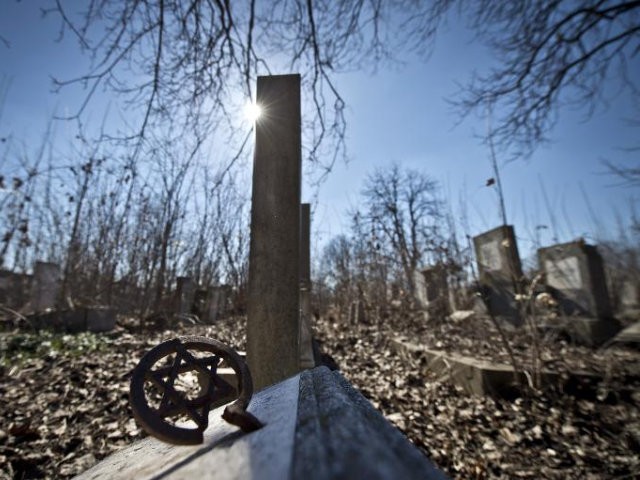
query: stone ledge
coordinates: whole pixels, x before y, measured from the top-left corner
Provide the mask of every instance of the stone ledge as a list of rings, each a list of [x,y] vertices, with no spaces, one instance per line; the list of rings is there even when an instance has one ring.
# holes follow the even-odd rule
[[[110,479],[174,479],[197,478],[276,480],[306,480],[364,478],[374,480],[416,479],[439,480],[446,478],[402,433],[385,420],[379,412],[337,372],[331,372],[325,367],[317,367],[257,392],[252,399],[249,410],[265,424],[264,428],[246,435],[220,418],[224,405],[210,412],[208,429],[204,433],[204,444],[195,446],[176,446],[163,443],[153,438],[144,439],[114,454],[76,478],[87,480]]]
[[[336,371],[332,372],[325,367],[319,367],[302,373],[300,381],[300,392],[292,479],[318,480],[325,479],[365,479],[372,480],[395,479],[445,479],[444,474],[435,468],[427,459],[398,429],[393,426],[356,390]]]
[[[249,410],[265,424],[264,428],[246,435],[220,418],[225,406],[211,410],[209,417],[209,426],[205,432],[203,444],[194,446],[177,446],[164,443],[154,438],[146,438],[110,456],[76,478],[84,480],[113,479],[135,480],[201,478],[240,479],[286,479],[290,470],[298,395],[299,375],[256,393],[253,398]]]

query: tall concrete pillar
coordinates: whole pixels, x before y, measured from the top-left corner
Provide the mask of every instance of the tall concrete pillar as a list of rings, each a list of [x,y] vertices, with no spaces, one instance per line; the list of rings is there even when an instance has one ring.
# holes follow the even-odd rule
[[[40,312],[55,307],[60,288],[60,268],[58,264],[46,262],[37,261],[34,266],[33,282],[31,292],[31,305],[34,312]]]
[[[257,77],[257,103],[263,108],[263,114],[257,122],[254,157],[247,313],[247,359],[256,389],[260,389],[296,374],[299,370],[300,353],[299,348],[300,217],[301,147],[300,76],[295,75]]]
[[[300,341],[300,369],[306,369],[315,367],[315,363],[313,353],[311,323],[311,289],[310,266],[310,204],[302,203],[300,212],[301,214],[300,245]]]

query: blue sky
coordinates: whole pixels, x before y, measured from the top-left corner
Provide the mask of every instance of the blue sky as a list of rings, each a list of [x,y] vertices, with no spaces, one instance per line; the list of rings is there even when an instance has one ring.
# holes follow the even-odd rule
[[[350,163],[338,164],[321,189],[314,215],[315,239],[318,248],[332,236],[345,231],[348,226],[347,209],[357,207],[364,179],[376,168],[396,163],[423,171],[438,180],[456,215],[466,207],[472,236],[499,225],[500,219],[495,190],[484,185],[492,175],[488,150],[477,137],[486,131],[485,118],[472,117],[455,127],[457,117],[446,102],[458,89],[456,83],[465,83],[474,69],[481,71],[492,61],[487,52],[471,38],[471,34],[454,21],[438,35],[433,54],[428,61],[408,59],[405,65],[381,68],[377,73],[364,72],[339,75],[337,81],[348,107],[347,145]],[[629,126],[625,119],[638,115],[625,97],[616,98],[613,93],[609,107],[600,109],[587,121],[583,111],[562,110],[550,144],[542,147],[529,160],[506,163],[499,158],[509,222],[515,225],[522,256],[527,256],[531,251],[537,225],[547,225],[540,233],[542,244],[571,240],[577,237],[617,236],[618,226],[616,212],[627,226],[631,216],[630,204],[638,205],[640,194],[637,189],[617,186],[617,179],[606,174],[602,159],[638,165],[638,152],[624,152],[624,148],[640,145],[639,129]],[[76,91],[52,92],[51,75],[69,78],[84,72],[89,60],[78,55],[75,42],[66,40],[56,44],[57,20],[40,18],[38,2],[15,3],[5,0],[0,8],[0,34],[11,44],[9,49],[0,43],[0,77],[9,88],[0,120],[0,136],[13,135],[31,145],[39,140],[51,115],[74,112],[81,100]],[[100,95],[91,106],[90,120],[99,122],[104,108],[110,101],[109,95]],[[57,121],[55,128],[60,139],[74,131],[74,126]],[[312,188],[303,187],[303,200],[311,198]],[[634,78],[640,79],[639,62],[636,58]],[[555,228],[549,212],[555,216]],[[544,201],[544,189],[549,205]]]

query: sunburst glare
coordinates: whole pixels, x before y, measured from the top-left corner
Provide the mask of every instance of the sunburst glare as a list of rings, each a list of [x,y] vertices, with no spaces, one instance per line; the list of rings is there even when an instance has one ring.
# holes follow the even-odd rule
[[[262,114],[262,110],[261,106],[253,102],[248,102],[245,107],[245,115],[251,122],[255,122],[259,119]]]

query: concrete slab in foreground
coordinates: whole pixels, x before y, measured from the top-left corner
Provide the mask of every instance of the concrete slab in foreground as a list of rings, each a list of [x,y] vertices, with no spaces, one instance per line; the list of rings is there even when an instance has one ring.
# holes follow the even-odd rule
[[[360,478],[372,479],[446,479],[403,434],[384,419],[378,411],[337,372],[331,372],[325,366],[304,372],[258,392],[254,395],[249,410],[266,424],[264,428],[247,435],[220,419],[224,406],[210,412],[210,424],[204,435],[204,444],[197,446],[176,446],[165,444],[152,438],[142,440],[112,455],[77,478],[82,479],[179,479],[183,478],[305,480]]]
[[[524,371],[515,371],[512,366],[502,363],[488,361],[433,349],[401,339],[396,338],[391,340],[390,345],[398,354],[412,356],[418,354],[424,356],[427,360],[426,369],[442,376],[442,378],[462,388],[466,394],[500,396],[513,394],[517,388],[517,384],[526,385],[528,381]],[[553,385],[558,386],[577,380],[591,382],[596,382],[602,378],[595,374],[587,372],[571,372],[567,375],[547,370],[543,370],[540,374],[540,381],[543,386]]]

